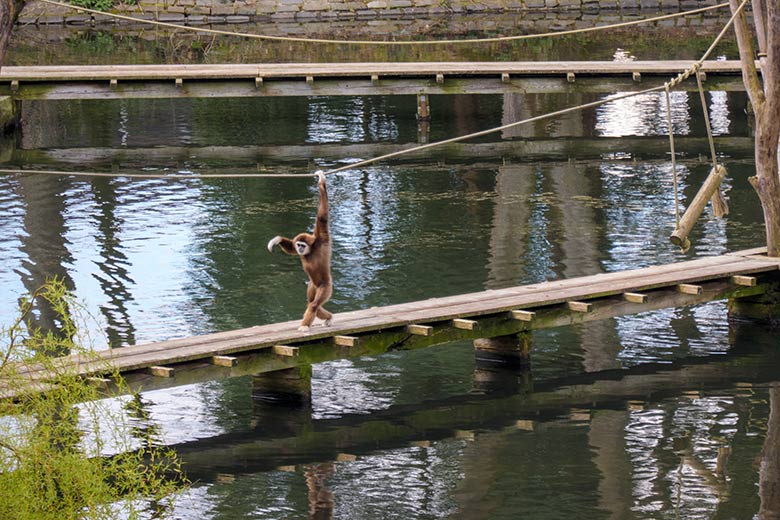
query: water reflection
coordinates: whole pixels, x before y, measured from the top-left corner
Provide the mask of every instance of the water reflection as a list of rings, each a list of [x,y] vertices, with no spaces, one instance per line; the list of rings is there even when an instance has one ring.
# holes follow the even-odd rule
[[[147,417],[161,424],[154,437],[180,447],[198,484],[180,499],[183,515],[207,518],[314,516],[345,518],[516,517],[518,510],[537,517],[584,516],[597,518],[708,517],[723,509],[740,518],[761,508],[752,462],[768,439],[766,371],[777,364],[720,366],[707,355],[725,359],[750,343],[769,345],[772,339],[730,339],[723,302],[688,309],[672,309],[535,333],[531,374],[504,373],[483,385],[470,343],[318,365],[313,370],[311,409],[273,412],[253,399],[251,377],[146,393],[136,421],[141,432]],[[670,165],[666,153],[664,103],[658,96],[648,96],[480,141],[485,149],[538,144],[555,150],[528,158],[485,152],[465,159],[445,154],[357,170],[334,177],[331,186],[336,313],[346,310],[650,265],[755,246],[763,239],[760,213],[746,179],[752,167],[747,155],[723,154],[730,172],[732,213],[727,220],[712,220],[709,209],[693,233],[694,249],[686,256],[667,244],[674,216]],[[25,175],[0,181],[0,249],[18,274],[0,276],[0,308],[8,320],[19,293],[51,273],[66,276],[86,306],[103,314],[99,329],[113,346],[298,318],[302,310],[305,280],[296,261],[264,251],[269,236],[310,228],[317,196],[312,179],[213,179],[194,181],[72,179]],[[79,168],[84,160],[105,167],[142,167],[159,171],[307,171],[357,158],[350,145],[412,143],[418,138],[413,99],[316,98],[61,104],[31,103],[26,108],[35,122],[24,128],[12,161],[22,166]],[[435,99],[431,136],[449,137],[589,100],[586,96],[469,96]],[[740,94],[709,97],[715,127],[731,136],[747,134]],[[679,95],[674,98],[674,131],[696,137],[704,136],[697,96]],[[690,200],[709,168],[705,161],[682,149],[679,171],[683,200]],[[579,137],[641,135],[643,140],[610,140],[619,153],[578,155]],[[264,157],[262,149],[310,142],[303,155],[281,159]],[[655,362],[680,370],[648,387],[642,378]],[[318,153],[324,143],[337,144],[351,153]],[[749,396],[737,383],[751,385]]]

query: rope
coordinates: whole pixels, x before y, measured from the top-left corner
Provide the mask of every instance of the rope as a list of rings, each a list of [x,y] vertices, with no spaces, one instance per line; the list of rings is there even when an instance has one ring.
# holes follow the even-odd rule
[[[106,17],[200,33],[233,36],[264,40],[292,42],[358,45],[374,45],[393,46],[416,45],[440,45],[506,42],[511,41],[563,36],[624,27],[660,21],[697,14],[730,6],[728,2],[687,11],[643,19],[587,28],[574,29],[563,31],[500,37],[452,40],[385,41],[377,40],[344,40],[264,35],[203,28],[153,20],[148,20],[76,6],[54,0],[39,0],[47,4],[74,9],[79,11]]]
[[[666,108],[668,131],[670,145],[673,180],[673,189],[675,205],[675,229],[679,228],[680,218],[680,210],[678,192],[678,181],[676,163],[676,157],[673,128],[671,113],[671,106],[670,89],[668,85],[665,85]]]
[[[703,113],[710,149],[713,168],[718,166],[714,138],[712,132],[705,96],[702,84],[701,75],[697,73],[696,77]]]

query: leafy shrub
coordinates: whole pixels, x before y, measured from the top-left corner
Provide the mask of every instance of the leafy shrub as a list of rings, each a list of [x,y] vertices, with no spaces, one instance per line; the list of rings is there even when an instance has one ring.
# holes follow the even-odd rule
[[[145,438],[153,428],[133,429],[129,423],[127,407],[139,401],[107,397],[96,384],[67,370],[51,353],[79,354],[82,360],[102,366],[95,352],[80,345],[73,314],[79,308],[68,293],[62,280],[52,280],[29,297],[21,300],[19,316],[14,323],[1,329],[4,344],[0,348],[0,393],[17,397],[0,401],[0,518],[7,520],[50,520],[136,518],[152,515],[156,518],[171,515],[171,495],[183,485],[177,460],[172,452],[151,447],[151,439]],[[46,305],[58,316],[59,332],[35,330],[31,324],[35,304]],[[106,366],[112,382],[122,394],[128,392],[126,385],[115,371]],[[151,513],[149,503],[155,504]]]

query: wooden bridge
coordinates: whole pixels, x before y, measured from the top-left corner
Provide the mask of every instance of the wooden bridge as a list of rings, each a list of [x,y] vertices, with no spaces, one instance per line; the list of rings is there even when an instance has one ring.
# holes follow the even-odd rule
[[[96,358],[74,356],[61,358],[61,365],[85,377],[104,376],[109,365],[114,366],[135,389],[146,390],[248,374],[258,374],[296,368],[334,359],[379,354],[390,350],[419,348],[458,340],[496,338],[497,342],[476,346],[487,353],[526,356],[531,348],[529,335],[525,335],[527,342],[503,352],[507,345],[497,340],[521,337],[532,330],[573,324],[670,307],[678,307],[722,299],[738,302],[760,296],[769,290],[778,291],[780,258],[768,258],[763,250],[755,249],[648,268],[567,279],[336,314],[332,327],[315,326],[307,333],[297,331],[298,320],[206,335],[101,351]],[[47,385],[47,372],[30,368],[26,373],[35,385]],[[7,391],[2,397],[15,397]]]
[[[105,99],[203,97],[409,95],[428,94],[468,94],[601,93],[638,90],[658,85],[691,66],[694,61],[679,61],[570,62],[435,62],[244,64],[156,65],[39,66],[9,66],[0,68],[0,95],[22,100]],[[705,61],[701,70],[706,75],[705,88],[709,90],[744,91],[738,61]],[[696,89],[696,81],[687,81],[677,88]]]

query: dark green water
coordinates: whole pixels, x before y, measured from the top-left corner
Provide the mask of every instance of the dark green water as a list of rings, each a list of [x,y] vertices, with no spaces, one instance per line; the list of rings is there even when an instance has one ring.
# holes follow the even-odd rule
[[[778,337],[756,326],[727,326],[724,302],[667,310],[536,333],[531,372],[491,372],[475,364],[471,344],[461,343],[314,366],[311,409],[278,409],[253,399],[251,377],[145,393],[142,400],[164,443],[177,446],[194,485],[177,499],[177,519],[295,518],[464,518],[745,519],[778,505],[766,491],[777,480],[761,451],[779,429]],[[707,95],[721,158],[728,168],[729,217],[718,220],[707,210],[692,234],[693,249],[685,256],[667,242],[675,218],[664,109],[660,96],[643,96],[439,152],[346,172],[329,179],[336,288],[330,309],[337,312],[500,287],[658,264],[759,246],[763,241],[762,214],[746,178],[752,174],[752,150],[743,94],[714,93]],[[295,259],[265,251],[265,243],[276,234],[291,234],[311,227],[316,199],[314,179],[138,180],[17,175],[0,177],[0,322],[11,321],[19,296],[53,275],[63,276],[95,319],[83,326],[103,348],[296,319],[303,311],[304,278]],[[21,133],[2,139],[0,166],[92,171],[194,173],[307,172],[385,153],[419,138],[413,98],[326,98],[57,102],[24,104]],[[595,99],[572,96],[463,96],[433,98],[430,140],[443,139]],[[672,101],[683,199],[689,201],[709,170],[699,98],[676,92]],[[56,326],[44,309],[38,309],[41,325]]]

